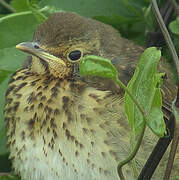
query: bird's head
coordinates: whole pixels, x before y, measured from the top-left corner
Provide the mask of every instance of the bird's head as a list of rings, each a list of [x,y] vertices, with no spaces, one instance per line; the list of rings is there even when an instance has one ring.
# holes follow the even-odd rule
[[[24,52],[28,53],[32,56],[32,60],[30,65],[31,71],[41,74],[46,73],[50,73],[56,77],[63,78],[68,77],[73,75],[74,68],[78,65],[83,56],[91,54],[96,55],[102,55],[100,36],[98,22],[90,19],[84,18],[76,14],[70,13],[57,13],[53,15],[46,21],[38,27],[34,34],[33,41],[31,42],[24,42],[17,45],[16,47]]]

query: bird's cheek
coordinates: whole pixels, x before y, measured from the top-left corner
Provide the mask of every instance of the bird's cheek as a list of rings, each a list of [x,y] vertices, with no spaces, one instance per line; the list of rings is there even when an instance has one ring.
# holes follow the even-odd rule
[[[72,67],[67,64],[68,65],[64,66],[60,63],[56,62],[49,62],[50,72],[53,76],[61,79],[65,79],[64,78],[72,76]]]

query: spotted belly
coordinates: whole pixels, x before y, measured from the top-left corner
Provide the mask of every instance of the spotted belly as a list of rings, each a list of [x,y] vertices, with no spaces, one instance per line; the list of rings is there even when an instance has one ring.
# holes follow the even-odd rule
[[[49,180],[53,179],[78,180],[110,180],[118,180],[117,167],[118,162],[124,159],[130,153],[129,142],[130,137],[128,124],[124,113],[123,98],[116,94],[109,91],[101,91],[81,83],[75,83],[71,80],[61,80],[46,76],[40,77],[31,73],[26,69],[22,69],[12,76],[6,95],[5,118],[7,130],[8,144],[14,170],[18,174],[25,180]],[[137,164],[137,169],[140,170],[145,162],[146,158],[153,147],[154,137],[148,132],[142,147],[136,160]],[[135,179],[133,173],[131,164],[124,166],[124,173],[128,180]]]

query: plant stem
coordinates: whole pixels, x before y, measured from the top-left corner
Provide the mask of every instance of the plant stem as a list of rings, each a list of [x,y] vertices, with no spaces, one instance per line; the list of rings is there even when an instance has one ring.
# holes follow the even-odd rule
[[[138,151],[140,147],[144,134],[146,126],[146,114],[142,107],[128,89],[117,77],[116,80],[115,80],[118,85],[120,85],[131,98],[136,105],[139,109],[140,112],[142,113],[144,121],[143,121],[140,134],[139,133],[139,137],[136,144],[134,148],[130,154],[126,159],[119,163],[117,168],[118,174],[121,180],[125,180],[125,178],[122,171],[122,167],[126,164],[128,163],[134,158]]]
[[[177,79],[179,79],[179,60],[174,46],[167,29],[164,23],[160,13],[158,7],[156,0],[152,0],[152,4],[156,18],[158,22],[162,32],[167,44],[169,49],[172,56],[172,58],[174,62],[177,74]],[[168,161],[167,166],[165,173],[164,180],[169,180],[173,165],[176,152],[177,147],[179,142],[179,124],[177,121],[174,132],[174,137],[173,139],[171,148]],[[174,7],[175,5],[176,7],[177,8],[173,7],[176,9],[176,8],[179,9],[178,6],[178,4],[176,4],[175,0],[172,0],[170,1]],[[176,119],[178,117],[176,116],[175,115],[174,110],[173,108],[173,112]]]
[[[142,125],[142,129],[139,135],[139,137],[135,146],[133,150],[128,157],[129,158],[127,158],[121,162],[119,163],[117,168],[119,176],[121,179],[121,180],[125,180],[124,176],[122,172],[122,167],[126,164],[128,163],[134,158],[138,151],[142,141],[144,134],[146,126],[146,121],[145,119]]]
[[[172,58],[174,62],[177,74],[177,78],[179,78],[179,61],[175,48],[171,39],[168,31],[163,21],[161,14],[160,14],[156,0],[152,0],[152,4],[156,18],[158,22],[162,32],[164,36],[164,37],[169,49],[172,56]]]
[[[165,171],[165,175],[163,180],[168,180],[170,179],[170,175],[172,170],[173,165],[176,152],[179,141],[179,127],[178,129],[179,124],[176,124],[175,130],[174,131],[174,135],[171,147],[168,161],[167,166]]]
[[[172,143],[170,152],[168,161],[165,173],[164,180],[169,180],[173,165],[176,152],[178,144],[179,144],[179,88],[178,91],[176,99],[173,103],[172,106],[173,113],[175,126],[174,131],[174,135]]]
[[[32,12],[33,14],[39,22],[40,23],[44,22],[47,18],[47,16],[46,16],[41,12],[39,11],[38,6],[31,3],[30,0],[26,0],[27,4],[29,8]]]
[[[21,12],[10,14],[0,18],[0,22],[1,22],[10,18],[13,18],[17,16],[21,16],[25,15],[32,14],[32,11],[23,11],[25,12]],[[38,11],[42,12],[47,10],[48,8],[49,7],[45,7],[41,9]]]
[[[13,13],[16,12],[14,8],[13,8],[6,2],[4,0],[0,0],[0,4],[1,4],[7,9],[11,12]]]

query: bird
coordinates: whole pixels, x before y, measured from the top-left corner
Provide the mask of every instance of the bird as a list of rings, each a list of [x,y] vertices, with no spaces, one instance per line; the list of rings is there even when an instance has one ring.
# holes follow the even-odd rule
[[[137,45],[121,36],[119,31],[108,25],[93,19],[83,17],[75,13],[69,12],[60,12],[52,15],[44,22],[38,26],[34,33],[32,41],[19,43],[16,48],[28,54],[23,66],[13,74],[9,82],[6,94],[6,101],[4,109],[4,118],[6,123],[7,135],[7,143],[10,153],[9,157],[12,161],[12,165],[14,172],[24,180],[115,180],[119,179],[117,171],[117,166],[120,161],[125,159],[130,154],[130,128],[125,115],[124,104],[124,90],[116,85],[113,81],[105,78],[93,76],[81,76],[79,72],[79,64],[82,58],[88,55],[94,55],[103,57],[109,59],[117,69],[119,78],[126,86],[133,74],[138,60],[144,48]],[[163,58],[159,65],[159,71],[166,73],[167,78],[164,79],[164,83],[161,90],[163,95],[163,107],[169,115],[171,103],[175,96],[176,92],[176,87],[172,79],[172,74]],[[140,149],[135,159],[137,172],[141,170],[154,145],[158,138],[148,129],[147,129]],[[132,162],[123,167],[124,176],[128,180],[136,179],[135,175],[132,169]],[[163,176],[166,162],[166,158],[164,158],[152,179],[158,179]]]

